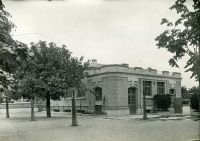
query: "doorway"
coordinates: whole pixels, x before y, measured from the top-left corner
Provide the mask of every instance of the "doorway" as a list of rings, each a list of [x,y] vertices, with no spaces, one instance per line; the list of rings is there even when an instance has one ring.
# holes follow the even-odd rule
[[[98,114],[102,114],[102,105],[95,105],[95,113]]]
[[[129,111],[130,115],[135,114],[136,114],[136,88],[135,87],[131,87],[129,88],[128,89],[128,103]]]

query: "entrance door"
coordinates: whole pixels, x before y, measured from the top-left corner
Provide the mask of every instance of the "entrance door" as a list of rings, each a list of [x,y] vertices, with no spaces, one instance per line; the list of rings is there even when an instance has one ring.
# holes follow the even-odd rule
[[[102,114],[102,105],[95,105],[95,113],[98,114]]]
[[[128,89],[128,102],[129,110],[130,114],[136,114],[136,88],[132,87]]]

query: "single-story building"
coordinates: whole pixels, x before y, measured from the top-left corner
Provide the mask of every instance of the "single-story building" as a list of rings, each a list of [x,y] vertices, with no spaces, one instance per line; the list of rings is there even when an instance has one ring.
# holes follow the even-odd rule
[[[112,64],[106,65],[97,63],[96,59],[91,61],[89,68],[85,71],[88,75],[83,81],[89,91],[82,93],[77,92],[76,99],[77,110],[82,111],[87,111],[99,113],[103,112],[109,115],[121,115],[138,114],[142,114],[143,110],[143,95],[145,95],[146,103],[146,108],[148,112],[152,112],[155,107],[153,101],[153,96],[157,94],[170,94],[172,98],[172,103],[170,109],[171,112],[176,113],[182,113],[181,83],[182,78],[180,73],[174,72],[164,71],[160,72],[155,69],[150,68],[144,69],[140,67],[131,67],[127,64]],[[71,96],[66,94],[66,98],[64,98],[60,101],[52,101],[52,108],[63,107],[62,110],[71,110]]]

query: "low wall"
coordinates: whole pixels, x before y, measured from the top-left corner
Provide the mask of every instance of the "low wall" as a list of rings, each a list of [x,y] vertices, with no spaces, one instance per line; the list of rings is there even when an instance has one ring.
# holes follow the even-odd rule
[[[120,109],[118,110],[104,110],[108,116],[122,116],[131,115],[129,113],[129,109]]]
[[[30,102],[21,102],[17,103],[9,103],[9,109],[13,109],[26,108],[30,108],[31,106]],[[6,103],[1,103],[0,105],[0,109],[5,109],[6,107]],[[35,103],[34,107],[37,108],[41,106],[41,105],[44,106],[44,104]]]
[[[31,112],[31,108],[20,108],[16,109],[9,109],[9,113],[11,114],[24,113],[30,113]],[[6,109],[0,109],[0,114],[1,114],[5,115],[6,113]],[[39,110],[39,108],[34,108],[34,111],[38,112]]]

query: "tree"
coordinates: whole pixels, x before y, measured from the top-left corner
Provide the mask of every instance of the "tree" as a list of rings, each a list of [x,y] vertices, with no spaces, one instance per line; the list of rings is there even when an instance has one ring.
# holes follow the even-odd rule
[[[76,102],[75,98],[77,93],[77,88],[70,88],[68,92],[72,95],[71,101],[72,103],[72,126],[78,126],[78,123],[76,113],[77,113],[76,108]]]
[[[173,54],[173,57],[169,60],[169,64],[173,67],[174,66],[178,67],[178,63],[177,65],[178,60],[182,59],[185,55],[189,56],[189,58],[185,66],[186,70],[186,72],[191,71],[192,73],[191,77],[195,77],[196,81],[198,81],[198,82],[200,86],[200,23],[200,1],[198,0],[188,1],[192,4],[193,2],[192,9],[187,8],[186,4],[186,0],[176,0],[175,4],[170,7],[170,10],[175,10],[180,17],[174,22],[170,22],[165,18],[163,18],[161,24],[166,24],[167,28],[167,29],[156,38],[157,43],[156,45],[160,48],[164,48],[166,49]]]
[[[24,63],[25,67],[23,69],[27,68],[30,64],[33,68],[27,70],[25,74],[22,74],[22,77],[25,77],[26,75],[31,76],[33,80],[38,80],[43,84],[42,89],[43,87],[43,92],[38,96],[42,99],[46,99],[46,101],[47,117],[51,117],[50,102],[51,98],[53,100],[58,100],[65,95],[67,89],[74,87],[77,87],[81,82],[81,80],[84,76],[84,72],[85,66],[83,62],[83,56],[79,59],[71,56],[71,52],[66,48],[66,46],[59,47],[54,43],[50,43],[48,44],[44,41],[40,41],[37,43],[31,43],[31,52],[34,54],[32,59],[27,62],[26,60]]]
[[[188,93],[192,94],[196,94],[194,93],[198,94],[199,92],[199,87],[194,86],[188,90]]]
[[[193,94],[192,95],[190,99],[191,103],[190,107],[193,109],[198,110],[199,110],[199,95],[197,93],[195,93]]]
[[[11,88],[10,90],[12,84],[11,79],[12,81],[12,76],[15,74],[17,69],[20,65],[20,61],[24,59],[28,56],[27,50],[27,46],[24,44],[13,39],[10,33],[15,26],[9,19],[12,16],[4,9],[5,7],[1,0],[0,1],[0,87],[1,91],[6,99],[6,109],[7,113],[6,117],[9,117],[8,108],[8,99],[11,98],[12,92]]]
[[[190,105],[192,109],[199,110],[200,110],[199,106],[200,108],[199,103],[199,96],[200,98],[199,91],[199,87],[194,87],[196,86],[192,87],[193,88],[189,89],[189,91],[188,91],[190,95],[190,99],[191,105]]]
[[[1,92],[0,93],[0,104],[4,102],[3,96]]]
[[[43,90],[45,89],[44,85],[45,86],[40,80],[37,80],[30,76],[31,77],[26,77],[26,79],[25,79],[21,82],[21,86],[24,86],[21,89],[20,93],[22,93],[24,98],[28,99],[31,103],[31,121],[35,121],[34,105],[34,102],[41,97],[41,93],[45,93],[44,92]]]
[[[7,73],[1,70],[0,73],[0,80],[1,80],[0,82],[4,82],[2,83],[0,83],[1,85],[2,86],[0,91],[3,92],[2,97],[4,100],[5,98],[6,106],[6,118],[7,118],[11,117],[9,115],[9,103],[11,96],[12,88],[11,90],[12,80],[11,81],[12,77]]]
[[[21,61],[21,67],[20,67],[15,75],[15,88],[16,90],[12,97],[15,97],[15,99],[22,97],[26,99],[31,102],[31,121],[35,121],[34,104],[35,101],[43,96],[41,93],[44,93],[44,90],[47,89],[46,86],[41,80],[38,76],[40,75],[40,72],[38,72],[38,68],[39,68],[37,64],[35,64],[35,58],[34,54],[32,50],[29,50],[29,58],[28,56],[25,60]]]
[[[182,86],[181,89],[181,94],[183,99],[188,99],[189,97],[188,91],[186,87],[184,86]]]
[[[15,26],[9,19],[11,16],[8,12],[4,10],[5,6],[3,4],[1,0],[0,1],[0,26],[1,24],[0,29],[0,69],[8,73],[13,73],[17,70],[16,69],[20,64],[20,62],[19,61],[26,58],[28,54],[27,53],[27,46],[24,44],[20,42],[13,39],[10,33],[11,33],[12,29],[16,27]]]

